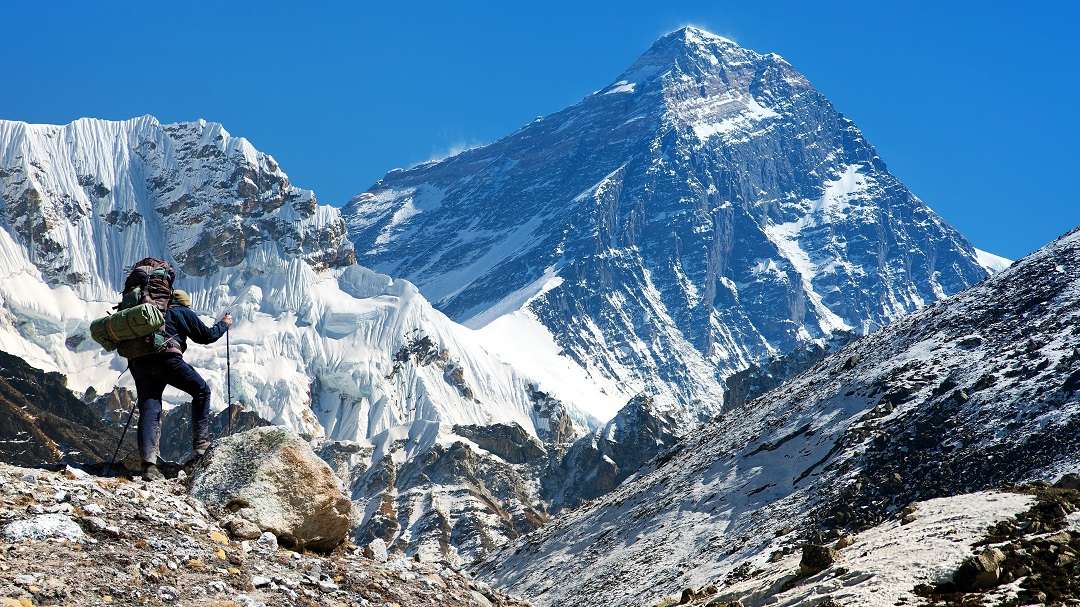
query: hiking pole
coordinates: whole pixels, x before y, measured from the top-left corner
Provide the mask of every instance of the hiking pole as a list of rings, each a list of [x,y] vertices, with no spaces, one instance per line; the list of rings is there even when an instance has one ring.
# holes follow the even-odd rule
[[[131,423],[135,409],[138,403],[137,397],[133,403],[123,430],[109,463],[108,470],[109,475],[113,473],[113,467],[120,448],[122,444]],[[118,383],[120,379],[128,370],[128,368],[126,368],[117,378],[116,383]]]
[[[226,379],[227,387],[227,411],[228,415],[227,420],[227,427],[226,436],[231,435],[232,431],[232,423],[233,413],[231,399],[231,360],[230,331],[228,328],[226,331],[226,343],[227,365]]]

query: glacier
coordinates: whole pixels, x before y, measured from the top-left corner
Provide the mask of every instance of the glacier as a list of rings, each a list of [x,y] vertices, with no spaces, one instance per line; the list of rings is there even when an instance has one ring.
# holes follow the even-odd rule
[[[312,436],[340,440],[367,440],[421,420],[446,424],[516,423],[534,433],[539,422],[529,390],[537,382],[489,352],[474,333],[434,310],[412,284],[358,267],[338,209],[318,204],[312,191],[295,188],[273,158],[216,124],[202,121],[164,125],[148,116],[122,121],[82,119],[61,127],[0,120],[0,209],[4,221],[0,236],[0,348],[44,369],[62,372],[76,391],[110,392],[125,362],[88,340],[88,323],[115,304],[128,264],[151,254],[172,261],[178,270],[177,285],[191,292],[195,309],[209,318],[230,309],[238,320],[231,333],[233,399],[266,419]],[[213,409],[224,409],[224,342],[210,346],[193,345],[186,356],[214,388]],[[391,374],[394,354],[416,335],[425,335],[447,353],[439,365],[402,365]],[[572,411],[582,425],[590,422],[587,402]],[[122,376],[118,386],[132,388],[130,376]],[[461,376],[450,378],[450,366]],[[168,392],[174,403],[181,395]]]

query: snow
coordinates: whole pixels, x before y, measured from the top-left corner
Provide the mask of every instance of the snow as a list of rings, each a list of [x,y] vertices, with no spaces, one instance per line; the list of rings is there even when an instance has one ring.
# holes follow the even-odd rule
[[[679,32],[680,30],[688,41],[693,41],[700,44],[705,42],[720,43],[731,45],[737,44],[733,39],[713,33],[709,31],[693,26],[687,26],[675,31]]]
[[[475,316],[467,320],[463,324],[468,327],[476,329],[482,328],[500,317],[514,312],[525,307],[532,300],[563,284],[563,278],[557,275],[554,266],[547,268],[541,276],[532,282],[517,290],[512,292],[494,305]]]
[[[1007,269],[1014,261],[977,248],[975,248],[976,259],[980,265],[993,275]]]
[[[607,95],[608,94],[631,93],[635,92],[636,84],[635,82],[629,82],[625,80],[620,80],[609,87],[603,94]]]
[[[818,273],[818,268],[811,260],[809,256],[800,246],[798,242],[798,234],[805,224],[805,220],[800,220],[792,223],[767,225],[763,230],[769,240],[773,242],[784,257],[789,261],[801,278],[803,285],[803,289],[817,313],[821,330],[827,333],[839,330],[851,330],[851,326],[823,303],[821,295],[817,293],[813,286],[813,279]]]
[[[843,172],[838,178],[824,181],[824,194],[813,204],[812,209],[814,213],[820,213],[832,217],[842,216],[851,206],[851,200],[866,200],[869,183],[861,164],[851,164],[844,167]]]
[[[723,95],[712,98],[706,98],[700,103],[685,103],[678,110],[689,120],[696,137],[703,142],[715,136],[747,131],[753,128],[756,123],[771,118],[779,117],[778,113],[771,109],[763,106],[749,94],[743,94],[731,91]]]
[[[566,402],[576,402],[579,409],[601,422],[611,419],[633,394],[623,386],[599,373],[586,369],[565,354],[548,328],[541,323],[530,310],[523,308],[500,316],[477,331],[477,336],[487,349],[526,374],[539,379],[538,388]]]
[[[384,245],[389,242],[395,230],[409,219],[422,212],[437,210],[446,194],[437,188],[426,184],[420,187],[411,190],[407,195],[400,197],[404,202],[395,210],[390,219],[375,242],[376,246]]]
[[[425,294],[434,301],[439,302],[452,297],[469,287],[481,275],[516,255],[524,243],[528,242],[537,228],[543,224],[544,217],[533,217],[519,225],[508,233],[493,234],[488,231],[480,230],[459,234],[459,241],[466,244],[472,241],[489,242],[493,237],[495,242],[480,255],[453,269],[431,273],[434,277],[422,282]],[[429,268],[433,267],[439,259],[431,258]]]

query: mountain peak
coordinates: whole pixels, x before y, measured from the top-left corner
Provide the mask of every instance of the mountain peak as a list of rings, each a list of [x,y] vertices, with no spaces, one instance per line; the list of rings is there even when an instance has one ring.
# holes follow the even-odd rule
[[[699,73],[710,72],[718,66],[740,64],[760,58],[759,54],[740,46],[732,40],[694,26],[685,26],[659,37],[619,79],[631,82],[641,82],[662,74],[675,67],[684,72]]]
[[[677,29],[662,36],[660,40],[670,37],[680,39],[687,42],[701,43],[706,42],[716,43],[739,46],[733,39],[718,35],[707,30],[692,25],[688,25]]]

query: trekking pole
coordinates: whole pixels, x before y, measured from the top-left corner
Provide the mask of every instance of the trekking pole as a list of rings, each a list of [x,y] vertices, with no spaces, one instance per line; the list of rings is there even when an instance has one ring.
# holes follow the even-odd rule
[[[108,474],[112,474],[116,458],[131,423],[135,409],[138,403],[137,398],[133,403],[123,430],[109,463],[108,470]],[[116,383],[118,383],[120,379],[128,370],[128,368],[126,368],[117,378]]]
[[[227,387],[227,415],[227,429],[226,436],[231,435],[232,431],[232,423],[233,413],[231,399],[231,360],[230,331],[228,328],[226,331],[226,343],[227,365],[226,379]]]

